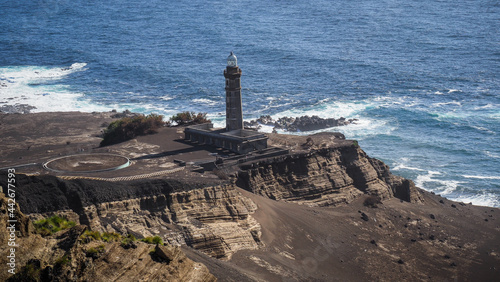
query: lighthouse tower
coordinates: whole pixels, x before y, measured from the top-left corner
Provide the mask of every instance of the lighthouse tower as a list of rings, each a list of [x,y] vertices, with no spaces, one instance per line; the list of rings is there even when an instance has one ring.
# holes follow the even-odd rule
[[[224,72],[225,81],[226,99],[226,131],[240,130],[243,129],[242,102],[241,93],[241,82],[240,80],[242,72],[237,63],[237,58],[232,51],[227,60],[227,66]]]
[[[253,130],[245,130],[243,124],[241,86],[240,80],[242,72],[238,66],[236,57],[232,51],[227,60],[227,66],[224,72],[226,96],[226,128],[214,128],[212,122],[192,125],[185,128],[185,139],[198,144],[211,145],[216,147],[225,149],[238,154],[247,154],[254,151],[261,151],[267,148],[267,142],[268,138],[265,134],[257,132]],[[283,150],[278,152],[278,155],[289,151]],[[275,156],[277,152],[272,150],[272,155]]]

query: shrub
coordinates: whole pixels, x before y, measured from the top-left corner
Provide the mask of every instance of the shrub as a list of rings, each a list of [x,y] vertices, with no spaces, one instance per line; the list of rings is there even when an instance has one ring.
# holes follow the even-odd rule
[[[123,237],[119,234],[114,232],[108,233],[109,232],[104,232],[101,236],[102,240],[106,242],[117,241],[118,241]]]
[[[34,222],[35,229],[37,233],[43,236],[48,236],[58,231],[70,228],[76,225],[77,224],[73,221],[69,221],[65,218],[61,217],[57,215],[54,215],[54,216]]]
[[[92,247],[86,250],[85,252],[87,257],[98,258],[100,254],[104,252],[104,250],[105,246],[102,244],[95,248]]]
[[[170,120],[177,123],[179,125],[184,125],[199,124],[209,122],[211,121],[206,118],[207,114],[208,113],[201,113],[201,112],[197,114],[194,112],[185,111],[177,114],[171,117]]]
[[[11,276],[7,281],[40,281],[41,271],[41,266],[39,261],[34,260],[30,260],[26,265],[21,268],[19,272]]]
[[[70,259],[68,259],[67,255],[65,255],[57,259],[54,265],[55,268],[61,268],[65,265],[67,265],[70,261]]]
[[[147,237],[140,240],[149,244],[158,244],[163,245],[163,241],[161,237],[157,236],[153,236],[155,237]]]
[[[79,237],[86,243],[88,243],[94,240],[101,240],[101,234],[97,231],[95,231],[85,230],[83,234]]]
[[[137,239],[132,234],[128,234],[126,238],[121,241],[121,247],[126,248],[124,249],[135,248],[137,247],[134,242]]]
[[[138,136],[143,135],[157,133],[159,128],[165,125],[162,115],[151,114],[146,116],[142,115],[131,117],[126,117],[112,122],[104,132],[103,139],[100,144],[101,147],[118,143],[126,141],[134,138]]]
[[[368,207],[377,208],[379,203],[380,205],[381,203],[381,199],[377,196],[369,195],[364,201],[363,205]]]

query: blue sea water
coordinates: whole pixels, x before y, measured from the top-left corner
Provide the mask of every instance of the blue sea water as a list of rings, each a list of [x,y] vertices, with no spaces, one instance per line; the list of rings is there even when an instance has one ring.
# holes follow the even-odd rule
[[[96,111],[116,109],[170,115],[183,110],[206,111],[217,125],[224,122],[224,79],[222,73],[227,55],[233,50],[243,71],[242,83],[245,120],[269,114],[273,117],[311,115],[331,117],[359,118],[359,123],[335,129],[356,140],[367,153],[386,162],[394,173],[414,180],[418,186],[456,200],[483,205],[500,207],[500,34],[500,3],[496,0],[432,0],[427,1],[363,0],[358,1],[292,0],[219,1],[215,0],[141,1],[124,0],[94,1],[45,0],[33,1],[0,1],[0,104],[28,104],[36,107],[35,111]]]

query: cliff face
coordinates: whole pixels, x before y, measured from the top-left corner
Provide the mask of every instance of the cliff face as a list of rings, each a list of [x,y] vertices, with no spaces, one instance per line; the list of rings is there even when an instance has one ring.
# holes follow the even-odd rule
[[[212,257],[226,259],[230,258],[233,253],[241,249],[257,249],[260,244],[260,226],[251,215],[257,208],[251,200],[241,196],[234,185],[225,185],[196,188],[176,181],[158,180],[129,183],[111,183],[102,181],[80,180],[62,180],[52,176],[37,177],[18,175],[18,184],[24,188],[18,192],[18,200],[23,211],[30,214],[35,219],[56,213],[82,224],[88,225],[92,230],[132,234],[138,238],[142,238],[157,235],[162,237],[164,241],[174,245],[187,245],[199,250]]]
[[[205,265],[193,261],[186,257],[179,247],[168,245],[156,247],[155,251],[151,252],[154,246],[141,242],[135,242],[133,248],[124,248],[117,242],[93,241],[89,243],[83,242],[80,237],[87,227],[79,225],[67,230],[60,231],[48,237],[42,237],[34,233],[34,228],[29,218],[21,212],[17,204],[13,213],[17,222],[16,228],[15,247],[7,245],[8,238],[13,238],[9,231],[5,228],[0,229],[0,251],[6,254],[12,252],[12,248],[15,248],[15,259],[14,266],[15,276],[3,270],[0,274],[0,281],[136,281],[140,280],[163,281],[216,281],[215,277],[210,273]],[[0,222],[4,227],[8,219],[7,212],[10,208],[4,195],[0,192]],[[12,265],[12,259],[2,255],[0,262],[5,266],[9,261]],[[101,250],[94,255],[89,256],[89,252],[92,248]]]
[[[261,231],[260,226],[251,215],[257,208],[251,200],[241,195],[235,188],[239,186],[254,193],[273,199],[300,203],[312,206],[327,206],[350,202],[356,197],[365,193],[378,196],[383,199],[395,197],[408,202],[420,202],[422,198],[412,182],[391,174],[388,167],[380,161],[370,158],[359,147],[346,145],[292,154],[243,166],[237,174],[235,185],[231,184],[199,188],[171,180],[158,180],[130,183],[111,183],[99,181],[81,180],[68,181],[49,176],[37,177],[18,176],[18,181],[23,188],[20,192],[19,201],[24,212],[44,214],[56,212],[98,231],[117,232],[124,234],[132,234],[139,238],[158,235],[171,244],[190,246],[216,258],[229,259],[234,252],[244,249],[256,249],[262,244],[260,239]]]
[[[239,249],[256,249],[260,243],[260,226],[251,215],[256,209],[256,205],[249,199],[241,196],[234,186],[230,185],[207,187],[194,190],[126,200],[89,205],[84,210],[85,220],[93,230],[110,231],[132,234],[139,238],[158,235],[168,242],[175,245],[182,245],[186,244],[213,257],[226,259]]]
[[[395,197],[408,202],[422,202],[421,197],[413,182],[391,174],[388,167],[383,162],[369,157],[357,146],[342,146],[333,148],[324,148],[304,153],[298,153],[242,166],[242,170],[238,175],[238,185],[248,191],[274,199],[301,203],[313,206],[327,206],[351,202],[355,197],[365,193],[378,196],[382,199]]]

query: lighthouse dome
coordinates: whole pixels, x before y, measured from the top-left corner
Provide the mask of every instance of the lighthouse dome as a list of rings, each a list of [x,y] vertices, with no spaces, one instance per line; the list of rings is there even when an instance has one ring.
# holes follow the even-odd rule
[[[227,65],[232,67],[236,67],[237,65],[237,57],[233,54],[235,53],[231,52],[227,59]]]

